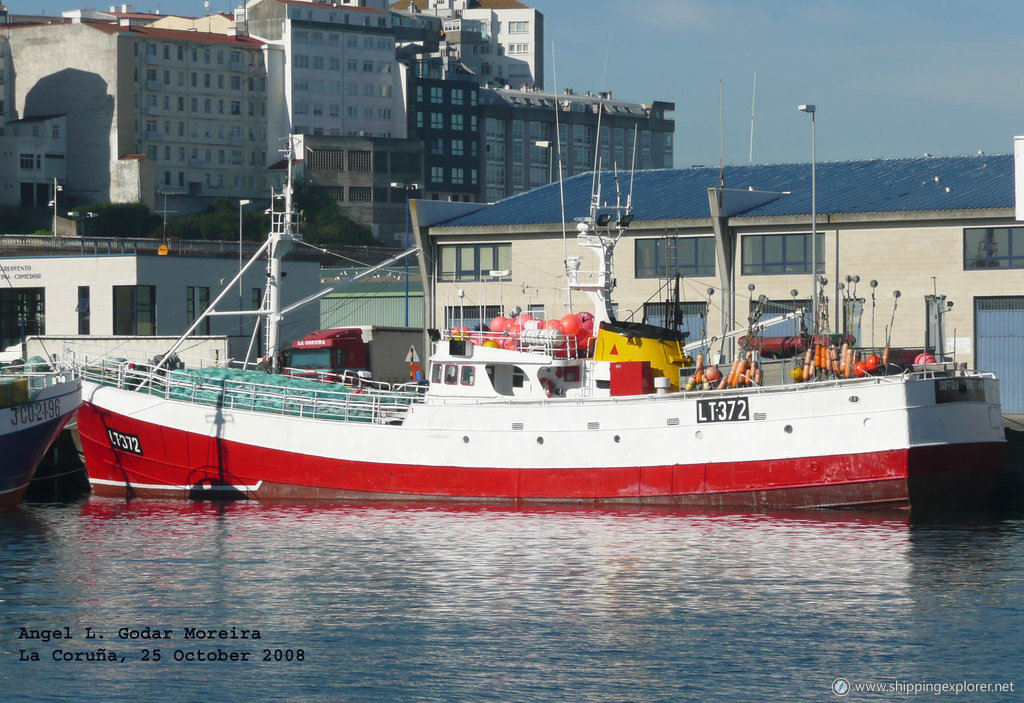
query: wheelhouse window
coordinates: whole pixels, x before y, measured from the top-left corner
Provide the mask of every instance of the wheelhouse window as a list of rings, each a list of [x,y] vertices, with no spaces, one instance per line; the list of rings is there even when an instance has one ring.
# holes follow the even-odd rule
[[[151,336],[156,334],[155,307],[155,286],[113,286],[113,295],[114,335],[125,335]]]
[[[742,237],[742,275],[777,274],[811,274],[811,234],[800,234],[749,235]],[[820,232],[817,236],[816,259],[817,269],[819,273],[824,271],[824,237]]]
[[[440,247],[441,279],[449,281],[467,281],[492,280],[491,271],[508,271],[511,267],[511,243],[502,244],[472,244],[446,245]]]
[[[713,237],[687,237],[671,236],[654,239],[638,239],[635,244],[635,274],[637,278],[669,278],[678,273],[683,276],[715,276],[715,246]]]
[[[1000,227],[998,228],[972,228],[964,230],[964,269],[968,270],[993,268],[1014,269],[1024,268],[1024,227]]]
[[[444,383],[448,385],[454,385],[457,383],[458,375],[458,366],[456,365],[450,364],[445,366],[444,373]]]
[[[471,386],[475,385],[475,367],[466,365],[462,367],[460,377],[460,383],[464,386]]]

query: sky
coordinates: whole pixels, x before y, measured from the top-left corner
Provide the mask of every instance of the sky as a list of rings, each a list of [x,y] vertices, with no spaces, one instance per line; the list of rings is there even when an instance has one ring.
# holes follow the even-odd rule
[[[522,0],[545,15],[545,90],[611,91],[616,98],[640,102],[659,100],[675,103],[675,166],[727,164],[811,162],[812,144],[810,117],[796,108],[806,102],[817,106],[814,141],[817,161],[1012,152],[1014,135],[1024,133],[1024,0],[628,0]],[[135,10],[194,16],[204,14],[203,0],[135,0]],[[56,14],[82,5],[51,0],[4,0],[9,12]],[[227,12],[238,0],[210,0],[210,11]],[[101,2],[91,6],[107,10],[112,2]]]

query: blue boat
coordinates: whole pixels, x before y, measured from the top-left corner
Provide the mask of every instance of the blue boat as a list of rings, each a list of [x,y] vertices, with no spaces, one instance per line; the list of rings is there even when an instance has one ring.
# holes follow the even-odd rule
[[[29,371],[27,367],[6,367],[0,373],[0,508],[12,507],[19,503],[40,462],[53,442],[78,409],[82,400],[81,381],[77,372],[65,370]]]

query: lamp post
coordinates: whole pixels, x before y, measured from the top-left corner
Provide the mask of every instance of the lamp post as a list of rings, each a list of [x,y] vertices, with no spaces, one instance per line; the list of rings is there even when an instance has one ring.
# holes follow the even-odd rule
[[[243,207],[251,203],[250,199],[240,199],[238,203],[239,209],[239,253],[238,251],[239,272],[241,272],[243,264],[242,258],[243,240]],[[239,278],[238,311],[241,312],[243,308],[243,283],[241,275]],[[239,337],[242,333],[242,321],[240,316],[239,321]]]
[[[405,193],[405,248],[408,252],[410,241],[410,211],[409,202],[411,193],[418,190],[419,186],[415,183],[395,182],[391,182],[391,187],[404,189]],[[404,257],[405,279],[405,299],[404,326],[409,328],[409,269],[408,256]]]
[[[57,178],[53,177],[53,195],[52,200],[47,204],[53,208],[52,229],[54,236],[57,236],[57,193],[64,189],[57,182]]]
[[[548,183],[552,182],[552,165],[553,155],[552,142],[548,140],[540,140],[538,141],[534,141],[534,145],[540,148],[546,149],[548,153],[549,168]]]
[[[812,202],[811,207],[812,229],[811,254],[812,282],[812,337],[817,332],[818,322],[818,286],[816,252],[817,248],[816,237],[816,143],[815,124],[816,106],[812,104],[798,105],[798,110],[811,114],[812,134]]]

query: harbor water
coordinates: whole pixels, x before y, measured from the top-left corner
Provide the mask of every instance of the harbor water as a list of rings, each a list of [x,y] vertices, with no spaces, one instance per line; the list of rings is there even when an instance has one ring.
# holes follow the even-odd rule
[[[768,514],[688,510],[416,505],[280,504],[137,501],[89,498],[62,504],[29,503],[0,515],[0,699],[7,701],[624,701],[1019,700],[1024,686],[1024,520],[1020,512],[918,517],[904,512],[810,511]]]

